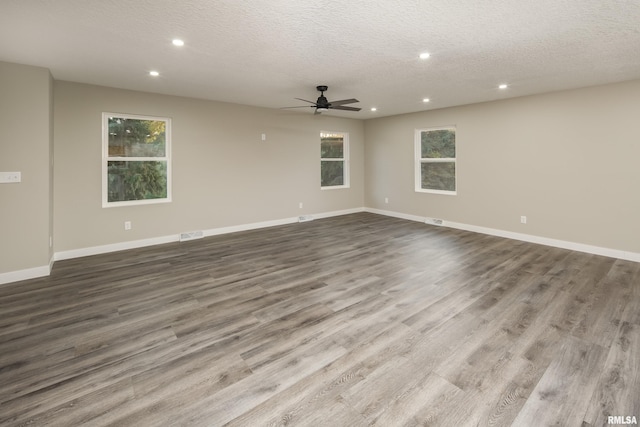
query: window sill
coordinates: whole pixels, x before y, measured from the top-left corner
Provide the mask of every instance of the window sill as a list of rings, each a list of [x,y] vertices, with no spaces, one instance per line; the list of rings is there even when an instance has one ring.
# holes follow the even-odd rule
[[[333,186],[321,187],[321,190],[330,190],[343,189],[347,189],[351,187],[348,185],[342,185],[340,186]]]
[[[436,194],[445,195],[449,195],[453,196],[457,195],[457,191],[452,191],[436,190],[416,189],[415,188],[415,192],[419,193]]]
[[[105,208],[123,207],[128,206],[144,205],[157,204],[169,203],[172,201],[169,197],[164,199],[155,199],[133,200],[129,201],[109,202],[103,202],[102,207]]]

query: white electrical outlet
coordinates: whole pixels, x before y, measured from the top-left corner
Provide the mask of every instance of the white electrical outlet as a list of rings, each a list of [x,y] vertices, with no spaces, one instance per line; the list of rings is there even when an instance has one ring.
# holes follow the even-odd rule
[[[520,217],[520,221],[522,224],[526,224],[527,222],[527,218],[526,216],[522,216]]]
[[[21,172],[0,172],[0,183],[20,183],[21,181]]]
[[[132,229],[132,225],[131,221],[125,221],[124,224],[124,229],[126,230],[130,230]]]
[[[384,200],[385,204],[388,204],[389,202],[389,198],[387,197],[386,196]]]
[[[262,133],[261,136],[262,141],[266,141],[267,138],[266,133]]]
[[[299,209],[303,209],[303,202],[299,202]]]

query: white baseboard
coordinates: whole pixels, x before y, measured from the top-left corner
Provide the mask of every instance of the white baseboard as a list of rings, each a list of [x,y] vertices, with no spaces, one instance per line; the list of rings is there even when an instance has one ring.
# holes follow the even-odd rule
[[[179,234],[166,236],[77,249],[68,251],[56,252],[48,265],[0,274],[0,285],[13,282],[48,276],[55,261],[63,260],[155,245],[179,241]],[[566,241],[466,224],[447,221],[445,220],[442,226],[544,245],[631,261],[640,262],[640,253],[631,252]],[[212,236],[236,232],[296,223],[300,220],[297,216],[281,219],[203,230],[204,236]],[[367,212],[424,223],[427,218],[415,215],[392,211],[361,207],[343,210],[311,214],[314,218],[319,219],[345,215],[360,212]]]
[[[356,213],[364,212],[366,208],[362,207],[359,207],[361,208],[355,208],[337,211],[334,211],[316,214],[312,214],[313,217],[317,219],[329,218],[330,217],[341,216]]]
[[[243,224],[234,226],[222,227],[213,229],[203,230],[204,237],[231,233],[251,230],[271,227],[290,224],[299,222],[297,217],[287,218],[262,222]]]
[[[144,247],[179,241],[179,235],[170,235],[172,236],[167,236],[123,242],[111,244],[77,249],[67,251],[57,252],[54,255],[55,261],[65,260],[87,256],[95,255],[119,251]]]
[[[383,210],[372,208],[365,208],[364,210],[367,212],[387,216],[403,219],[419,222],[425,222],[426,218],[414,215],[407,214],[399,212]]]
[[[56,252],[54,256],[55,261],[70,259],[86,256],[101,254],[156,245],[179,241],[179,234],[146,239],[118,243],[84,248],[60,252]],[[202,230],[205,237],[270,227],[296,223],[298,222],[298,217],[290,217],[281,219],[216,228],[206,230]],[[345,210],[328,212],[313,214],[314,218],[325,218],[359,212],[363,212],[365,208],[357,208]]]
[[[15,271],[4,273],[0,273],[0,285],[4,284],[9,283],[31,279],[47,276],[49,275],[51,270],[50,265],[42,266],[31,268]]]
[[[629,261],[640,262],[640,253],[631,252],[585,244],[531,235],[484,227],[448,221],[445,219],[442,226],[447,227],[517,240],[581,252],[597,255],[605,256]],[[420,222],[425,222],[428,218],[396,212],[370,208],[365,208],[365,211],[382,215],[410,220]]]

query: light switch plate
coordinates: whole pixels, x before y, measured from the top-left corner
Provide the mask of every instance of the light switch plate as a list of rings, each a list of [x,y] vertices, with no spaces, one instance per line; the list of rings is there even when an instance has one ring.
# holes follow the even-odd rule
[[[0,183],[17,183],[21,182],[21,172],[0,172]]]

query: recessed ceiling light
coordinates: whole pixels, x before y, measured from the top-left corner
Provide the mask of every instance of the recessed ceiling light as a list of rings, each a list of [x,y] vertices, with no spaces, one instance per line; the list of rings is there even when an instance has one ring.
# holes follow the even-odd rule
[[[419,55],[420,59],[426,59],[430,57],[430,54],[426,52],[424,52]]]
[[[180,39],[173,39],[172,42],[173,45],[178,46],[182,46],[184,45],[184,41]]]
[[[372,107],[371,110],[372,111],[374,112],[378,110],[377,109],[376,107]]]
[[[159,72],[157,71],[151,71],[150,70],[149,75],[156,77],[159,76]]]
[[[500,89],[505,89],[509,86],[506,84],[501,84],[497,87]]]
[[[421,101],[424,103],[426,103],[430,102],[430,99],[429,98],[425,98]]]

